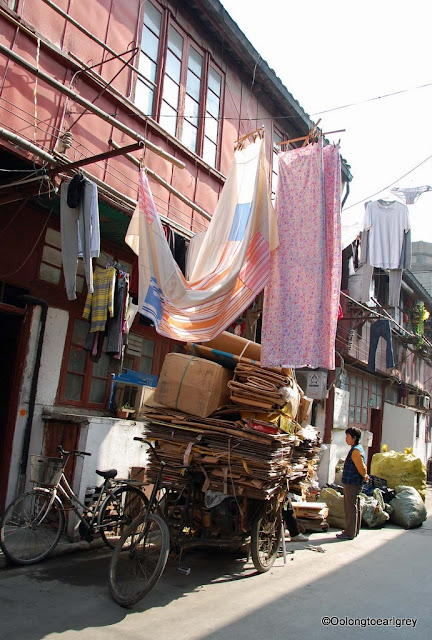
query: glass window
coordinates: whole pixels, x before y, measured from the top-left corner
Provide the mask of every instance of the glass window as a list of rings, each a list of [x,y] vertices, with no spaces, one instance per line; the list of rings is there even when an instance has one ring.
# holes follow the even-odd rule
[[[200,78],[201,77],[202,69],[203,56],[201,55],[191,46],[189,51],[188,68],[195,74]]]
[[[183,44],[183,38],[179,32],[170,25],[168,43],[169,48],[178,58],[182,58]]]
[[[144,113],[149,115],[153,115],[153,111],[155,92],[155,86],[159,61],[160,49],[160,38],[162,18],[162,14],[152,3],[147,1],[145,4],[144,21],[141,40],[141,51],[138,65],[138,69],[142,77],[138,76],[135,93],[135,102]],[[148,81],[148,85],[144,80],[142,76]]]
[[[141,43],[139,70],[142,75],[137,77],[135,92],[135,101],[139,108],[147,114],[151,114],[169,134],[180,139],[191,151],[201,155],[208,164],[216,167],[217,157],[217,147],[220,130],[219,122],[221,113],[223,77],[214,66],[209,53],[201,51],[188,35],[177,26],[169,10],[155,1],[146,1]],[[161,78],[160,69],[164,70]]]

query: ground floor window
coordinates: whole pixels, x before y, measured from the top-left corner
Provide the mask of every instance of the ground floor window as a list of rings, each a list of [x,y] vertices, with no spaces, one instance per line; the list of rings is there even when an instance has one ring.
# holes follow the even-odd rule
[[[348,372],[348,388],[350,393],[349,408],[349,424],[354,424],[366,427],[369,422],[369,409],[378,409],[382,408],[382,386],[379,380],[365,375]]]
[[[105,409],[108,404],[112,381],[112,371],[119,372],[113,366],[113,359],[106,355],[103,347],[101,357],[96,361],[89,351],[84,348],[89,328],[89,322],[81,318],[74,317],[70,319],[65,348],[58,397],[58,403],[100,409]],[[123,360],[122,371],[131,370],[149,374],[158,375],[162,366],[164,357],[174,346],[172,342],[158,335],[153,327],[141,326],[137,318],[130,333]]]

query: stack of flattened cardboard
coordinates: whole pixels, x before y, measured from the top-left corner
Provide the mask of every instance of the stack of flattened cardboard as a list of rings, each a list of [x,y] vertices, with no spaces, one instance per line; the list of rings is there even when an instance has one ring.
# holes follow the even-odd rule
[[[295,474],[290,483],[290,490],[300,495],[306,495],[309,486],[314,479],[316,466],[319,460],[319,454],[321,449],[320,442],[319,433],[317,429],[309,425],[306,429],[299,430],[298,435],[300,439],[293,450],[292,461],[293,476]]]
[[[327,521],[328,513],[328,508],[325,502],[292,502],[294,510],[300,528],[306,531],[318,532],[322,530],[328,530],[328,525]]]
[[[254,364],[250,364],[238,363],[235,368],[233,380],[227,383],[231,393],[231,401],[237,404],[252,406],[264,410],[270,411],[284,406],[287,401],[286,388],[294,385],[293,379],[289,377],[268,369],[262,368]]]
[[[295,436],[283,433],[272,434],[256,431],[239,420],[226,420],[215,418],[200,418],[171,410],[158,408],[145,414],[145,436],[156,444],[159,457],[170,465],[188,465],[203,472],[204,482],[203,489],[217,491],[230,495],[242,496],[264,500],[279,490],[281,483],[285,485],[291,474],[290,462]],[[184,470],[167,469],[166,478],[180,486],[184,484]],[[147,476],[150,480],[154,478],[158,470],[158,464],[151,455],[150,465],[147,471]]]
[[[266,369],[259,366],[261,346],[225,332],[207,346],[187,345],[189,354],[170,354],[166,357],[154,397],[153,407],[147,406],[141,416],[144,424],[144,435],[156,444],[159,457],[171,466],[188,465],[203,472],[203,490],[219,491],[227,495],[260,499],[264,500],[292,482],[299,482],[308,475],[310,460],[303,447],[296,455],[294,466],[291,459],[299,442],[296,432],[302,428],[295,420],[299,405],[301,393],[290,369]],[[168,468],[165,477],[180,486],[185,484],[184,470]],[[146,470],[146,477],[153,480],[160,467],[151,455],[150,465]]]

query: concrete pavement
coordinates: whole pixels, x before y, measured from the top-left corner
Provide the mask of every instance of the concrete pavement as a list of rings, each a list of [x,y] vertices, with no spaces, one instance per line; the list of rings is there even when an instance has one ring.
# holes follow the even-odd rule
[[[169,563],[160,581],[149,595],[132,609],[122,609],[111,600],[106,583],[110,554],[104,549],[58,557],[30,567],[4,569],[0,573],[0,639],[15,637],[24,640],[115,640],[152,640],[156,637],[165,640],[274,640],[284,638],[315,639],[378,638],[382,640],[399,638],[428,639],[432,637],[430,598],[432,587],[432,497],[429,487],[427,500],[430,516],[421,528],[406,531],[390,524],[378,530],[363,529],[355,541],[336,541],[335,532],[311,534],[309,543],[321,546],[326,552],[318,553],[307,548],[307,544],[291,543],[288,548],[296,550],[285,566],[281,557],[267,574],[257,575],[252,564],[226,554],[197,552],[187,557],[192,572],[188,577],[175,572],[175,563]]]

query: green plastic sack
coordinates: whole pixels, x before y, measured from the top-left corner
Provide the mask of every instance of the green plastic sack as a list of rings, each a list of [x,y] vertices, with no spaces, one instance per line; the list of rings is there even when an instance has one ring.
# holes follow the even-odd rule
[[[392,489],[401,485],[414,487],[419,493],[424,501],[426,493],[426,469],[420,458],[413,455],[400,452],[390,451],[388,452],[375,454],[372,458],[371,465],[371,474],[387,480],[388,487]]]
[[[418,492],[415,488],[408,486],[398,486],[395,488],[396,494],[395,498],[390,503],[393,508],[393,511],[390,516],[390,520],[394,523],[407,529],[419,527],[427,517],[426,508]]]
[[[327,521],[330,526],[337,528],[345,529],[345,527],[344,496],[334,489],[329,487],[326,487],[321,490],[319,501],[326,503],[329,511]]]
[[[362,511],[362,521],[370,528],[376,527],[374,528],[382,527],[389,519],[389,514],[385,511],[385,507],[381,492],[377,489],[375,489],[372,496],[367,496],[363,494],[360,494]]]

